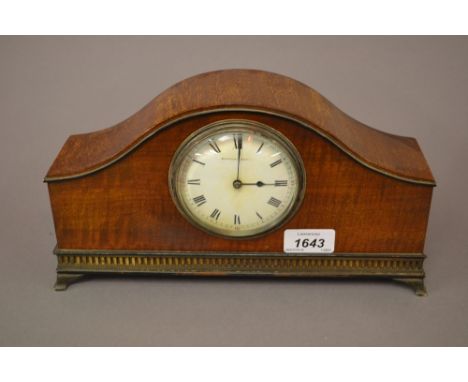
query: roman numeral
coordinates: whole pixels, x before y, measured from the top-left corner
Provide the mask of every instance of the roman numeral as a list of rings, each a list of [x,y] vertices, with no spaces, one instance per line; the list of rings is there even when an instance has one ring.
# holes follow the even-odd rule
[[[267,203],[275,207],[278,207],[281,203],[281,201],[273,197],[271,197]]]
[[[276,180],[274,184],[276,186],[286,186],[288,185],[288,181],[286,180]]]
[[[264,143],[263,141],[257,150],[256,153],[259,153],[261,150],[264,144]]]
[[[271,166],[272,168],[280,164],[281,162],[282,164],[282,159],[278,159],[278,160],[270,164],[270,168]]]
[[[220,153],[221,151],[219,147],[215,141],[210,140],[209,143],[209,144],[213,150],[217,153]]]
[[[199,163],[199,164],[204,166],[206,164],[202,162],[197,160],[198,159],[193,159],[194,162]]]
[[[201,196],[198,196],[194,198],[193,197],[193,201],[198,205],[196,206],[199,207],[204,204],[206,203],[206,199],[204,195],[199,195]]]
[[[257,217],[261,220],[263,221],[263,217],[257,212],[256,213]]]
[[[210,217],[215,218],[213,219],[218,220],[219,217],[221,212],[217,209],[216,209],[211,213]]]
[[[192,180],[188,180],[187,183],[187,184],[194,185],[200,185],[200,179],[190,179]]]
[[[238,225],[241,224],[240,220],[240,216],[238,215],[234,215],[234,225]]]

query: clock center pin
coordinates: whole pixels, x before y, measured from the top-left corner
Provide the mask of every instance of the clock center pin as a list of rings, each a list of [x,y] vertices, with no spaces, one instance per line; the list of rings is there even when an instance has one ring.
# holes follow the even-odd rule
[[[236,189],[240,189],[242,185],[242,182],[239,180],[237,179],[233,181],[233,187]]]

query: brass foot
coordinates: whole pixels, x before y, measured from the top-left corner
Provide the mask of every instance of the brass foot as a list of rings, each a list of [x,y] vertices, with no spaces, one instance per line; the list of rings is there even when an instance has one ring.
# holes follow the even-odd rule
[[[415,291],[416,295],[421,296],[426,296],[427,292],[424,283],[424,279],[422,278],[395,278],[392,280],[403,283],[409,286]]]
[[[63,291],[67,289],[69,285],[78,281],[84,278],[85,276],[84,274],[74,273],[57,273],[57,277],[56,282],[53,288],[57,291]]]

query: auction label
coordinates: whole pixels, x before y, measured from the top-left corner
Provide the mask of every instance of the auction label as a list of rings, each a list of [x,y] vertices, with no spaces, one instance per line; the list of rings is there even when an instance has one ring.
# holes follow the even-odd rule
[[[335,229],[289,229],[284,231],[284,252],[289,253],[307,253],[326,254],[330,254],[334,252],[335,234]]]

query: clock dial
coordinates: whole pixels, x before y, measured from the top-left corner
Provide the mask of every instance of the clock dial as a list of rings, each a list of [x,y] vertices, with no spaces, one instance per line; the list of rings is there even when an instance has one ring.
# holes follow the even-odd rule
[[[270,127],[251,121],[225,120],[206,126],[185,140],[175,155],[170,169],[170,183],[172,195],[179,209],[192,223],[209,232],[230,237],[249,237],[261,234],[277,227],[294,213],[303,195],[305,177],[301,159],[292,144],[282,135]]]

